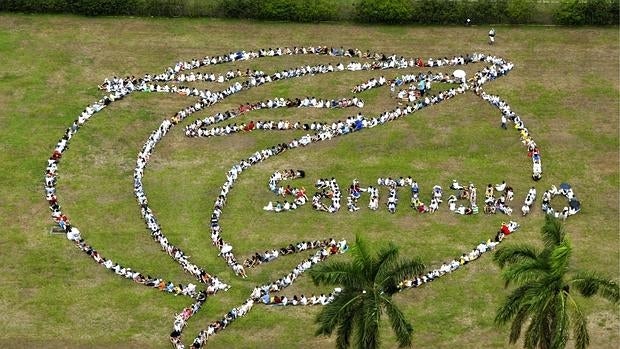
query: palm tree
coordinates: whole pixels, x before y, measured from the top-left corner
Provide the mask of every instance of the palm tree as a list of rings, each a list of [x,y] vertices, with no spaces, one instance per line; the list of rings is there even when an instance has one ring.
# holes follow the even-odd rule
[[[514,245],[502,247],[495,252],[494,261],[503,269],[502,276],[507,286],[512,282],[519,286],[512,292],[498,309],[495,320],[496,324],[501,325],[512,321],[509,339],[510,343],[515,343],[520,336],[522,328],[529,321],[525,333],[524,348],[557,349],[565,348],[571,333],[577,349],[585,349],[589,344],[589,335],[587,329],[587,320],[584,312],[575,299],[577,293],[585,297],[590,297],[597,294],[616,304],[619,300],[620,292],[616,283],[594,272],[586,271],[572,271],[569,267],[572,248],[560,220],[547,214],[541,231],[544,248],[540,249],[527,245]]]
[[[404,315],[392,300],[392,295],[399,290],[398,285],[404,278],[418,274],[423,271],[425,267],[419,259],[399,259],[399,249],[392,244],[382,248],[375,255],[363,239],[357,236],[355,245],[351,249],[352,262],[332,262],[318,266],[310,270],[310,275],[315,285],[323,284],[335,286],[341,286],[342,290],[331,303],[325,306],[317,316],[316,322],[319,326],[315,335],[331,335],[335,328],[337,334],[336,343],[338,349],[351,347],[351,338],[354,337],[354,346],[358,348],[370,349],[377,348],[380,342],[379,329],[380,321],[384,310],[387,315],[400,347],[410,346],[413,332],[413,326],[405,319]]]

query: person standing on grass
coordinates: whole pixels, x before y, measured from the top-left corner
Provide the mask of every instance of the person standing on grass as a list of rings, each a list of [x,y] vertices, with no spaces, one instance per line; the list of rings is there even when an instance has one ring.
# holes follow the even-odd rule
[[[493,45],[495,40],[495,35],[496,35],[494,27],[493,29],[492,27],[488,34],[489,38],[489,45]]]

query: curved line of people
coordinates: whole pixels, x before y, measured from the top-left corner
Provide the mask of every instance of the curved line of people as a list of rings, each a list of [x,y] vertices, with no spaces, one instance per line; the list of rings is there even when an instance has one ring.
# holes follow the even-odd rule
[[[314,107],[315,108],[341,108],[354,107],[363,108],[364,102],[356,97],[350,99],[346,98],[329,100],[317,99],[314,97],[306,97],[302,99],[297,98],[293,100],[279,97],[256,103],[247,103],[239,106],[238,108],[213,115],[196,121],[185,127],[185,135],[191,137],[201,137],[222,136],[244,131],[247,132],[257,129],[262,130],[280,130],[303,129],[308,130],[310,126],[288,120],[270,121],[263,121],[259,120],[255,122],[252,120],[247,123],[231,124],[224,126],[209,128],[209,126],[217,122],[216,120],[229,120],[250,111],[262,109],[289,108]]]
[[[503,223],[493,239],[488,239],[487,241],[483,241],[471,250],[451,260],[445,262],[438,268],[433,269],[427,272],[405,279],[397,286],[402,290],[410,288],[416,288],[424,284],[432,281],[444,275],[449,274],[469,263],[478,259],[483,254],[494,249],[504,238],[506,236],[514,232],[519,228],[519,224],[513,221],[507,223]]]
[[[528,149],[528,157],[531,157],[532,161],[532,179],[536,181],[541,180],[543,171],[540,150],[534,140],[531,136],[529,131],[526,127],[520,116],[513,112],[508,104],[497,95],[490,95],[483,91],[478,90],[482,92],[477,93],[481,98],[497,108],[501,111],[502,123],[502,127],[506,126],[504,121],[508,120],[514,123],[514,127],[519,133],[521,142]]]
[[[352,90],[353,93],[359,93],[374,88],[380,87],[386,85],[390,85],[390,94],[400,100],[408,102],[413,102],[417,99],[423,96],[430,91],[432,82],[460,84],[462,80],[454,78],[454,76],[445,74],[441,72],[434,73],[430,71],[427,73],[420,72],[417,74],[404,74],[393,79],[386,79],[383,75],[378,78],[374,77],[361,84],[355,86]],[[396,93],[396,89],[406,84],[410,84],[407,88],[401,89]]]
[[[164,278],[152,277],[139,272],[112,260],[104,257],[93,247],[82,238],[80,230],[71,223],[69,218],[63,211],[56,195],[56,188],[58,172],[58,165],[65,151],[69,149],[70,140],[79,130],[96,113],[102,110],[113,102],[122,99],[132,91],[127,90],[122,91],[115,91],[86,107],[65,132],[57,144],[47,163],[44,188],[53,221],[66,233],[66,237],[94,261],[123,278],[134,280],[134,282],[166,292],[198,298],[205,296],[204,292],[196,290],[196,285],[190,283],[186,285],[165,280]]]
[[[558,189],[554,184],[550,189],[544,192],[542,196],[542,203],[541,207],[544,212],[557,218],[565,219],[579,212],[581,208],[581,205],[570,186],[565,186]],[[563,207],[562,211],[556,211],[551,205],[551,200],[557,196],[564,196],[568,201],[568,206]]]
[[[303,241],[293,244],[289,244],[288,246],[277,249],[268,250],[263,253],[256,252],[256,253],[244,261],[243,266],[251,268],[261,264],[269,262],[274,260],[281,256],[302,252],[308,250],[320,248],[328,248],[330,253],[333,254],[339,251],[346,251],[347,247],[346,240],[342,240],[336,243],[334,243],[333,239],[323,240],[324,241],[319,240]]]

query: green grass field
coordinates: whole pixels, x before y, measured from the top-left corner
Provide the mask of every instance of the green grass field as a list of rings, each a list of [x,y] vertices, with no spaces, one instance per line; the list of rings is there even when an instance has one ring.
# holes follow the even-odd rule
[[[47,234],[52,223],[41,187],[46,161],[59,138],[84,107],[103,96],[96,86],[106,77],[157,73],[178,60],[220,54],[237,49],[310,45],[344,46],[409,56],[440,57],[479,51],[501,56],[515,63],[513,72],[484,86],[486,91],[502,96],[520,114],[542,150],[544,178],[535,184],[539,192],[565,181],[571,183],[584,208],[565,224],[574,247],[574,267],[600,271],[618,281],[620,260],[619,201],[619,28],[499,27],[496,46],[486,46],[486,28],[317,25],[210,20],[106,18],[0,15],[0,193],[1,203],[0,268],[0,347],[77,348],[167,348],[174,313],[191,303],[187,298],[176,297],[139,286],[103,270],[62,237]],[[530,163],[516,133],[500,130],[498,110],[468,93],[375,130],[291,151],[245,171],[231,193],[220,224],[239,257],[301,240],[332,237],[352,241],[358,232],[374,243],[394,241],[405,255],[420,256],[428,266],[437,266],[492,236],[505,215],[458,217],[442,206],[435,215],[418,215],[403,201],[396,214],[364,209],[352,214],[344,209],[332,216],[313,211],[309,205],[290,213],[274,215],[260,209],[273,197],[265,186],[271,173],[282,168],[304,168],[308,177],[299,182],[309,188],[316,178],[336,176],[342,188],[356,177],[366,186],[382,176],[414,176],[426,194],[435,183],[447,187],[453,178],[476,183],[479,188],[506,179],[517,191],[512,207],[518,210],[532,181]],[[106,256],[146,273],[186,283],[193,280],[157,247],[144,227],[133,193],[132,175],[136,154],[154,127],[193,100],[186,97],[136,93],[99,113],[75,136],[60,165],[58,191],[63,208],[88,242]],[[235,277],[211,246],[208,226],[212,203],[231,163],[267,146],[289,140],[299,133],[251,133],[213,139],[187,139],[181,128],[195,119],[195,115],[176,127],[158,146],[144,175],[148,198],[170,240],[185,250],[192,260],[233,285],[232,289],[209,299],[183,332],[186,344],[200,330],[246,299],[254,286],[287,273],[305,254],[288,256],[250,271],[246,281]],[[424,287],[399,293],[397,301],[415,327],[414,346],[420,348],[506,348],[509,329],[493,326],[494,312],[508,292],[488,254],[481,260]],[[316,308],[271,308],[260,305],[207,343],[210,348],[332,348],[334,339],[313,337]],[[275,83],[230,97],[197,117],[275,96],[294,97],[309,95],[325,98],[352,96],[350,89],[380,72],[319,76]],[[581,300],[588,311],[592,348],[617,348],[620,337],[620,310],[601,299]],[[336,120],[358,112],[352,109],[325,112],[280,110],[260,110],[251,118]],[[237,63],[236,67],[271,71],[321,61],[339,62],[325,57],[297,56]],[[538,200],[531,215],[519,220],[522,228],[504,243],[537,242],[543,217]],[[362,92],[367,116],[391,107],[394,103],[386,88]],[[283,293],[288,294],[321,292],[304,276]],[[384,348],[396,346],[385,325]],[[231,69],[225,64],[199,70],[219,72]],[[388,79],[403,71],[385,71]]]

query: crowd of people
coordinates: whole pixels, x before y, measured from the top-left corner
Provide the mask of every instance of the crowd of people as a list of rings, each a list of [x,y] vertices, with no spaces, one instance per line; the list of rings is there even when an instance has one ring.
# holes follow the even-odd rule
[[[339,186],[335,178],[332,177],[331,179],[318,179],[315,184],[315,186],[318,191],[316,191],[312,198],[312,206],[315,210],[327,212],[332,213],[339,211],[341,204],[340,202],[342,194]],[[331,201],[331,205],[326,205],[322,200],[327,199]]]
[[[502,183],[494,185],[488,184],[485,190],[485,201],[484,212],[487,214],[493,214],[500,212],[509,216],[512,215],[513,209],[509,205],[510,202],[514,200],[514,191],[512,187],[507,185],[505,181],[502,181]],[[499,195],[498,197],[495,195]]]
[[[276,195],[284,198],[288,196],[292,196],[291,202],[284,200],[283,202],[277,201],[275,203],[271,201],[262,209],[268,211],[280,212],[294,210],[303,205],[308,201],[305,188],[291,187],[289,183],[286,187],[278,186],[279,182],[283,180],[290,180],[305,177],[305,172],[302,170],[296,170],[291,169],[287,170],[274,172],[270,178],[268,183],[269,189],[272,192]]]
[[[309,123],[296,126],[311,132],[297,139],[258,151],[233,165],[226,175],[227,180],[220,188],[220,192],[214,203],[210,226],[212,243],[220,250],[219,254],[238,275],[245,276],[243,266],[236,261],[231,244],[223,240],[219,221],[229,193],[241,172],[262,161],[290,149],[330,139],[387,123],[465,92],[470,88],[500,109],[507,105],[492,102],[494,98],[480,89],[484,83],[505,74],[512,69],[512,64],[498,57],[477,54],[425,61],[377,53],[364,52],[354,49],[318,47],[281,48],[231,52],[224,55],[179,62],[160,74],[146,74],[142,77],[111,78],[99,87],[108,92],[107,96],[87,107],[66,132],[55,148],[49,160],[45,177],[45,192],[54,220],[73,242],[94,260],[115,273],[143,284],[176,294],[184,294],[196,298],[197,302],[177,315],[171,339],[177,348],[183,348],[180,338],[186,320],[200,308],[209,293],[228,288],[226,284],[191,262],[186,254],[168,241],[148,203],[142,182],[144,170],[156,146],[171,128],[191,115],[207,108],[233,94],[271,82],[290,78],[341,71],[373,70],[452,66],[485,61],[491,64],[475,74],[469,81],[434,95],[426,93],[435,77],[429,74],[421,80],[419,74],[409,80],[405,76],[392,80],[394,85],[418,81],[419,99],[372,117],[366,117],[359,113],[346,119],[328,124]],[[95,249],[85,243],[77,227],[72,226],[57,200],[55,191],[58,164],[76,131],[96,113],[112,102],[121,99],[134,91],[172,93],[197,97],[197,101],[179,111],[173,116],[164,120],[151,134],[138,155],[134,172],[134,192],[140,207],[141,214],[154,240],[158,242],[163,250],[185,270],[207,286],[206,291],[197,291],[194,284],[183,286],[140,274],[127,267],[103,258]],[[270,75],[259,72],[245,72],[246,81],[233,83],[225,89],[218,91],[168,84],[174,82],[213,81],[220,82],[241,77],[240,72],[230,72],[216,78],[214,74],[185,72],[205,66],[258,58],[290,54],[308,54],[367,58],[374,61],[361,63],[353,61],[347,64],[304,66],[280,71]],[[261,296],[261,291],[276,292],[292,283],[298,275],[333,253],[340,253],[344,249],[323,247],[299,265],[286,277],[259,288],[258,299],[255,294],[243,305],[211,325],[194,340],[193,347],[201,347],[209,336],[224,328],[237,317],[246,313]],[[509,119],[514,122],[533,159],[534,179],[539,179],[542,173],[539,151],[521,120],[508,109]],[[195,130],[187,129],[188,136],[199,136],[197,131],[237,115],[230,113],[219,114],[204,120]],[[332,185],[336,181],[329,181],[322,190],[326,195],[331,191],[332,206],[320,206],[328,210],[337,210],[340,206],[340,190]],[[333,101],[319,101],[312,105],[310,97],[308,103],[301,101],[298,106],[334,106]],[[270,125],[267,129],[279,128],[279,122],[262,121]],[[361,106],[363,102],[352,99],[343,104]],[[242,109],[251,109],[253,105],[247,104]],[[278,98],[274,105],[280,105],[282,101]],[[250,127],[247,123],[241,129]],[[449,81],[450,77],[440,77]],[[228,130],[236,129],[229,125]]]
[[[581,210],[581,205],[574,193],[571,186],[564,182],[559,188],[554,185],[548,190],[543,193],[542,200],[542,209],[545,213],[553,216],[557,218],[565,219],[577,213]],[[564,196],[568,201],[568,205],[563,207],[562,211],[556,211],[551,205],[551,200],[557,196]]]

